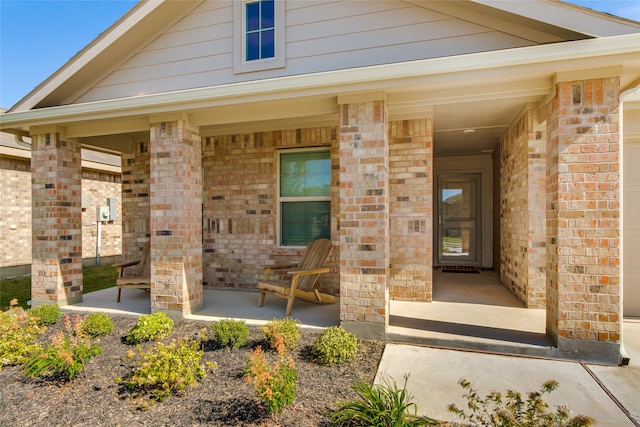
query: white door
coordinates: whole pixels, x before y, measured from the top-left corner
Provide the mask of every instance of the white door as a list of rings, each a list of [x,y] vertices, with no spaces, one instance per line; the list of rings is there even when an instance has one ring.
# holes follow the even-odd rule
[[[624,316],[640,316],[640,141],[626,142],[622,146],[624,151],[623,178],[624,186],[623,201],[623,312]]]

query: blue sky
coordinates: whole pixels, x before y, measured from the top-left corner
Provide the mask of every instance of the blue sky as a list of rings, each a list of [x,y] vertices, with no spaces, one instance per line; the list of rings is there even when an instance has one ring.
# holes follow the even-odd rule
[[[124,0],[0,0],[0,106],[7,108],[12,106],[48,77],[85,46],[135,5],[137,1]],[[574,0],[573,3],[611,14],[640,21],[640,0]]]

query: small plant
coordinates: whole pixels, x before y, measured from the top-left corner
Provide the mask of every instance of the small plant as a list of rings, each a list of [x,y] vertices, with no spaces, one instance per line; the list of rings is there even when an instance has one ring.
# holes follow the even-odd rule
[[[359,400],[340,402],[337,410],[329,414],[331,425],[338,426],[358,427],[363,426],[381,426],[413,427],[438,424],[435,420],[418,417],[416,404],[410,401],[413,397],[405,390],[408,376],[404,376],[405,382],[402,389],[398,389],[394,381],[391,385],[386,379],[384,385],[370,385],[360,380],[351,388],[360,396]]]
[[[281,413],[285,406],[291,405],[295,400],[297,388],[297,373],[293,359],[289,352],[285,351],[285,347],[283,337],[279,336],[275,347],[278,355],[278,359],[272,366],[267,360],[262,348],[258,346],[254,351],[248,363],[247,367],[246,380],[253,385],[255,391],[262,402],[266,404],[268,413],[272,415]]]
[[[299,321],[291,318],[279,319],[274,318],[265,325],[259,328],[265,339],[271,348],[275,349],[279,341],[280,336],[285,350],[290,351],[295,349],[300,339],[300,332]]]
[[[173,340],[170,344],[156,343],[154,347],[145,352],[138,346],[138,350],[141,360],[131,376],[123,380],[117,380],[122,383],[130,390],[149,395],[152,400],[161,401],[172,394],[183,390],[190,386],[193,386],[206,375],[205,369],[201,362],[203,352],[200,348],[200,343],[191,339]],[[128,358],[134,358],[135,354],[131,349],[128,354]],[[215,363],[210,367],[215,368]]]
[[[229,319],[224,319],[220,321],[212,322],[211,326],[213,331],[213,342],[218,346],[228,348],[234,348],[234,349],[242,347],[248,341],[249,335],[249,330],[244,321]]]
[[[38,319],[41,325],[51,325],[56,323],[59,319],[61,315],[60,309],[58,305],[53,303],[48,304],[43,304],[33,308],[29,311],[30,315]]]
[[[81,331],[89,337],[94,338],[108,335],[112,331],[114,327],[111,317],[103,313],[96,312],[88,315],[83,320],[81,324]]]
[[[31,353],[23,362],[23,373],[28,377],[64,375],[71,380],[85,369],[85,362],[91,358],[102,353],[102,348],[82,338],[80,316],[76,315],[72,321],[68,315],[64,317],[64,328],[66,332],[62,331],[52,336],[48,345]]]
[[[17,299],[10,300],[10,308],[6,311],[0,311],[0,371],[4,365],[12,365],[21,364],[26,357],[37,349],[36,343],[37,337],[45,331],[45,326],[41,325],[38,320],[33,317],[18,304]]]
[[[165,312],[159,312],[140,316],[137,323],[129,332],[126,337],[126,341],[131,344],[137,344],[148,341],[161,339],[167,336],[172,331],[174,324],[173,320],[168,317]]]
[[[558,381],[549,380],[542,384],[540,390],[528,393],[527,399],[523,400],[521,393],[512,389],[508,390],[505,396],[500,392],[494,391],[484,398],[479,397],[477,390],[472,388],[469,381],[462,379],[458,382],[466,392],[464,396],[467,400],[467,405],[472,412],[468,414],[454,404],[449,405],[449,411],[455,413],[464,421],[464,425],[477,426],[489,425],[499,427],[521,426],[526,427],[587,427],[595,424],[595,420],[587,416],[579,416],[571,417],[571,411],[565,406],[558,406],[555,412],[547,412],[549,405],[542,399],[543,395],[551,392],[558,387]]]
[[[315,342],[312,348],[312,353],[320,364],[329,364],[344,363],[352,361],[356,356],[358,348],[357,337],[340,326],[334,326],[326,329],[318,338]]]

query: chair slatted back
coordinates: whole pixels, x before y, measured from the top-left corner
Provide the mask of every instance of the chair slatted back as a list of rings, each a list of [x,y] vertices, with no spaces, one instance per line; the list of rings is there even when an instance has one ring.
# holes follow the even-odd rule
[[[138,266],[138,277],[145,278],[150,277],[150,242],[144,244],[142,256],[140,263]]]
[[[319,239],[312,242],[306,247],[301,260],[297,268],[300,270],[314,269],[324,267],[330,255],[333,248],[331,240],[327,239]],[[314,287],[319,275],[319,274],[303,276],[298,281],[297,288],[306,291],[311,291]]]

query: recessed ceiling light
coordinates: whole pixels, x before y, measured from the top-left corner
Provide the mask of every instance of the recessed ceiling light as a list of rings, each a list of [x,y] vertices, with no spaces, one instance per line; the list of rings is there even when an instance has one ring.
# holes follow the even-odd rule
[[[462,132],[465,134],[471,134],[476,132],[476,130],[474,129],[467,129]]]

